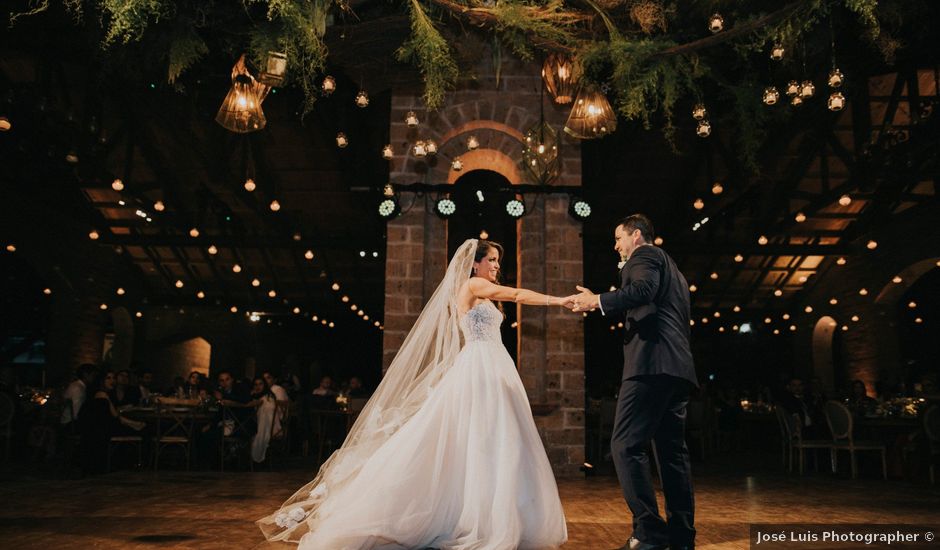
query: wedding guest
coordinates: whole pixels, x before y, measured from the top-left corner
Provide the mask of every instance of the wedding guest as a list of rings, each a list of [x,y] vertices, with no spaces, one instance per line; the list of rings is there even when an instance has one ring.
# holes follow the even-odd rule
[[[275,398],[279,402],[284,402],[289,401],[289,396],[287,390],[277,382],[277,379],[271,371],[265,371],[262,376]]]
[[[814,418],[818,418],[818,414],[810,406],[807,400],[804,387],[803,380],[793,375],[790,379],[784,391],[778,398],[777,404],[783,408],[788,415],[798,414],[800,420],[804,437],[810,436],[817,427]]]
[[[131,405],[138,405],[140,401],[140,393],[137,386],[131,384],[130,371],[126,370],[117,371],[115,378],[115,383],[113,391],[111,395],[111,399],[115,406],[120,407]]]
[[[330,396],[334,396],[338,393],[333,389],[333,381],[331,376],[327,375],[322,377],[319,383],[319,386],[312,391],[312,395],[317,396],[326,397]]]
[[[175,376],[173,380],[172,386],[164,393],[165,396],[170,397],[175,397],[180,398],[184,397],[185,393],[185,387],[186,383],[183,377],[179,376]]]
[[[874,413],[879,403],[873,398],[868,396],[865,383],[861,380],[856,379],[851,382],[851,391],[847,405],[857,417],[862,417]]]
[[[141,401],[148,402],[150,401],[152,393],[153,373],[149,370],[145,370],[140,372],[138,379],[138,391],[141,397]]]
[[[253,383],[250,404],[256,408],[256,431],[251,441],[251,457],[256,464],[265,461],[267,448],[272,437],[277,437],[281,430],[278,415],[277,399],[267,381],[265,376],[254,378]]]
[[[111,437],[119,435],[131,435],[139,433],[146,424],[121,417],[111,398],[116,386],[116,376],[112,371],[106,371],[95,381],[92,396],[82,408],[79,418],[81,440],[80,445],[83,469],[87,473],[100,473],[107,462],[108,445]]]
[[[202,392],[206,391],[206,384],[202,373],[193,370],[189,375],[186,383],[183,388],[184,397],[195,398],[199,397]]]
[[[63,400],[64,404],[60,422],[64,426],[69,425],[71,422],[76,421],[86,400],[87,388],[94,380],[95,373],[97,367],[92,364],[84,364],[77,368],[76,379],[71,382],[63,394]]]
[[[353,398],[359,398],[368,397],[369,394],[363,386],[361,379],[357,376],[352,376],[349,381],[347,392],[348,397]]]

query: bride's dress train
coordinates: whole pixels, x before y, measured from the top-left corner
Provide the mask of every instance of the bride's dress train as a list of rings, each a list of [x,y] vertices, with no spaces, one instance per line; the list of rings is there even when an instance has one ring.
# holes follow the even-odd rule
[[[501,342],[499,329],[503,316],[493,303],[485,300],[470,310],[460,321],[466,344],[421,409],[394,433],[344,486],[330,488],[299,548],[307,550],[415,549],[498,550],[557,548],[567,540],[565,520],[553,474],[535,425],[525,390],[512,360]]]

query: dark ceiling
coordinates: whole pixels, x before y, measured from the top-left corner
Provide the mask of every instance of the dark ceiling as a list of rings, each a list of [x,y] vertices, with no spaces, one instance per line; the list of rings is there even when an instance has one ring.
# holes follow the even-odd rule
[[[388,140],[391,88],[420,91],[418,75],[411,67],[392,61],[390,55],[409,30],[404,16],[364,3],[376,16],[338,23],[329,30],[330,70],[340,83],[334,96],[322,98],[305,118],[298,113],[302,100],[297,89],[278,90],[265,101],[266,130],[234,136],[212,120],[228,85],[232,55],[216,54],[197,64],[178,85],[167,85],[148,67],[122,74],[108,67],[118,53],[105,54],[61,13],[29,19],[5,33],[0,51],[0,110],[14,122],[14,130],[1,136],[4,192],[39,201],[100,236],[96,244],[112,246],[119,258],[137,274],[151,304],[211,304],[288,315],[293,309],[331,319],[351,317],[344,295],[380,320],[384,299],[384,223],[374,213],[377,192],[387,180],[389,169],[378,153]],[[623,122],[614,136],[582,144],[584,195],[594,206],[594,216],[584,224],[585,282],[598,289],[611,283],[613,224],[625,214],[643,210],[655,220],[666,247],[696,288],[694,305],[704,310],[731,308],[783,309],[829,270],[839,257],[861,253],[880,225],[912,208],[937,203],[937,153],[940,142],[935,35],[925,44],[912,44],[892,67],[864,58],[846,60],[848,109],[836,114],[826,110],[823,96],[775,127],[760,152],[759,174],[743,166],[734,141],[735,117],[729,113],[709,140],[699,140],[681,115],[676,144],[666,143],[659,132]],[[369,91],[372,100],[366,109],[355,108],[353,98],[360,87]],[[337,149],[334,136],[341,130],[351,138],[348,148]],[[258,186],[252,193],[242,187],[249,176]],[[122,192],[111,189],[115,177],[126,185]],[[720,196],[710,192],[715,181],[724,187]],[[824,81],[826,67],[819,65],[817,82]],[[703,198],[703,209],[692,208],[694,198]],[[276,213],[268,207],[275,199],[282,207]],[[848,206],[838,203],[843,194],[852,199]]]

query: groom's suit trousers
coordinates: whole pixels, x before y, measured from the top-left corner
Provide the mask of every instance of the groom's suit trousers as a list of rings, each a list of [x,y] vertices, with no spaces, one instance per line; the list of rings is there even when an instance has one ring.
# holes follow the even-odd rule
[[[681,546],[694,544],[694,502],[689,455],[684,436],[686,409],[691,384],[684,379],[663,374],[637,376],[623,380],[619,395],[611,443],[612,457],[625,499],[633,515],[633,535],[644,543]],[[652,482],[648,449],[651,441],[655,445],[659,461],[658,467],[666,503],[666,520],[660,515]]]

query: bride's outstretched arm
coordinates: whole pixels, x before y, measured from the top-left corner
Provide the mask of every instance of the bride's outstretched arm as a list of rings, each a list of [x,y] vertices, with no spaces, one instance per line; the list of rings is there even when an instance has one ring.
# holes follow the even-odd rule
[[[570,307],[565,297],[559,297],[538,293],[530,290],[497,285],[482,278],[472,278],[469,283],[470,290],[477,298],[511,302],[527,305],[548,306],[557,306]]]

